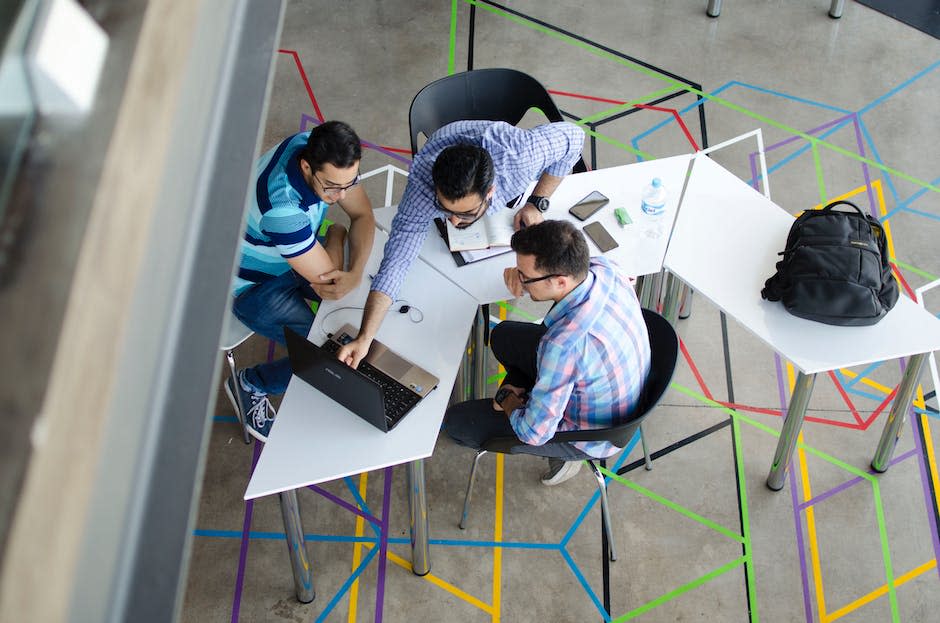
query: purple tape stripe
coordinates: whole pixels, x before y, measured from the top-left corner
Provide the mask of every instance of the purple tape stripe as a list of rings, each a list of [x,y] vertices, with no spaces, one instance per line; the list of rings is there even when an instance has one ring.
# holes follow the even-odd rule
[[[253,504],[254,500],[248,500],[245,504],[245,509],[236,579],[235,590],[233,597],[231,623],[237,623],[239,616],[243,587],[249,540],[249,536],[253,511]],[[260,455],[262,443],[255,441],[254,446],[250,473],[253,473]]]
[[[383,502],[380,541],[379,560],[377,574],[376,602],[374,623],[381,623],[383,612],[386,569],[389,532],[389,516],[392,476],[392,466],[384,469],[384,479]]]
[[[380,520],[370,514],[365,512],[353,505],[316,485],[308,485],[308,488],[336,504],[357,515],[362,517],[371,523],[378,525],[381,524]]]
[[[921,416],[915,414],[911,418],[915,441],[915,448],[918,458],[918,464],[920,471],[928,522],[930,529],[932,543],[936,559],[940,561],[940,538],[938,538],[938,529],[936,521],[937,515],[936,510],[933,508],[934,500],[929,487],[929,475],[926,463],[926,456],[922,438],[922,431]],[[936,568],[939,577],[940,575],[940,564]]]
[[[801,511],[820,502],[863,481],[863,477],[855,477],[823,493],[818,495],[799,505]],[[890,461],[889,466],[892,466],[913,456],[918,452],[915,450],[911,450],[897,457],[895,457]],[[869,468],[867,473],[874,474],[877,472]]]

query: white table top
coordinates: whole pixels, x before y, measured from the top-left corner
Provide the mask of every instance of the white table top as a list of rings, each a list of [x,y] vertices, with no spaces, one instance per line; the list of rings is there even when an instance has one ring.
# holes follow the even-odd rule
[[[625,274],[633,276],[655,273],[661,269],[669,231],[672,224],[691,155],[688,154],[626,165],[567,176],[552,195],[550,208],[544,218],[569,220],[579,227],[600,220],[620,246],[604,255],[621,266]],[[420,252],[420,257],[473,296],[481,304],[504,300],[511,296],[503,282],[503,269],[515,265],[515,254],[508,253],[460,267],[456,265],[443,239],[433,226]],[[657,239],[645,235],[651,219],[640,210],[640,197],[642,190],[654,177],[659,177],[667,189],[668,199],[665,213],[659,218],[664,233]],[[582,224],[567,212],[570,207],[595,189],[610,198],[610,203]],[[375,209],[375,217],[379,228],[389,231],[398,206]],[[614,217],[616,207],[625,207],[634,223],[621,228]],[[591,255],[600,255],[599,250],[589,241]]]
[[[783,248],[794,217],[706,156],[697,155],[664,263],[669,270],[807,374],[890,359],[940,349],[940,321],[902,294],[896,306],[877,324],[866,327],[838,327],[802,319],[789,314],[780,303],[763,300],[760,295],[765,280],[774,273],[779,251]]]
[[[244,496],[251,499],[430,456],[433,451],[477,305],[475,300],[419,259],[412,267],[399,297],[423,312],[423,320],[415,324],[407,315],[390,311],[376,338],[398,353],[440,378],[440,385],[424,399],[389,433],[383,433],[296,377],[292,379]],[[340,302],[323,302],[310,334],[311,341],[320,344],[326,339],[324,331],[332,332],[347,322],[358,327],[369,285],[365,278],[358,288]],[[374,274],[381,258],[386,236],[378,231],[366,271]],[[345,306],[355,306],[359,309],[341,309]]]

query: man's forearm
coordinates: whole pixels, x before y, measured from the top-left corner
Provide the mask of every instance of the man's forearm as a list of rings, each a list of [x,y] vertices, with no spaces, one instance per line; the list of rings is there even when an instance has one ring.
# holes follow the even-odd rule
[[[530,194],[545,197],[550,197],[554,192],[563,179],[564,178],[553,175],[544,172],[540,177],[532,193]]]
[[[375,233],[375,222],[370,212],[369,217],[360,216],[351,220],[348,234],[349,250],[349,272],[355,272],[361,276],[371,252]]]
[[[388,309],[393,302],[391,298],[385,294],[375,290],[371,290],[365,304],[361,326],[359,332],[358,337],[365,337],[371,340],[374,339],[383,321]]]

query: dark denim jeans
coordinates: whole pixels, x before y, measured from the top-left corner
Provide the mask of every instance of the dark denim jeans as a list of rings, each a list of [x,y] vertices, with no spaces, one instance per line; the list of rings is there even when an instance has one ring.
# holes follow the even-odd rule
[[[278,277],[250,287],[234,299],[232,312],[242,322],[254,331],[284,346],[285,340],[283,330],[285,326],[306,337],[312,325],[315,315],[306,300],[320,301],[308,282],[292,269]],[[283,358],[272,362],[261,364],[245,370],[245,381],[253,388],[267,394],[281,394],[286,390],[292,374],[289,358]]]

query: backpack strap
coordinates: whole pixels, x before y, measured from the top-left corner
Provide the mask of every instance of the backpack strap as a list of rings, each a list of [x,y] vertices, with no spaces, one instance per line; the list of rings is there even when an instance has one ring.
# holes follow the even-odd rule
[[[856,211],[863,217],[867,217],[867,215],[855,204],[849,201],[843,200],[839,200],[837,201],[833,201],[820,210],[823,211],[831,211],[832,208],[839,205],[847,205],[851,207]]]

